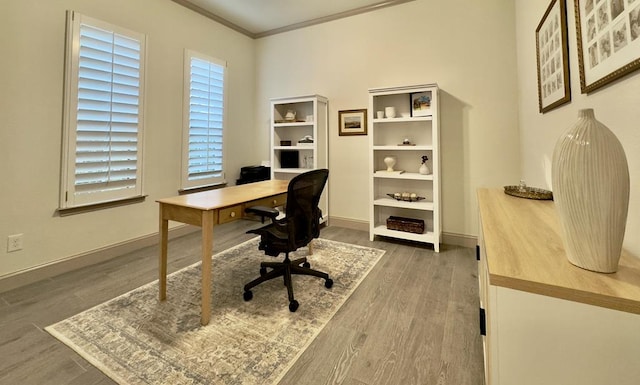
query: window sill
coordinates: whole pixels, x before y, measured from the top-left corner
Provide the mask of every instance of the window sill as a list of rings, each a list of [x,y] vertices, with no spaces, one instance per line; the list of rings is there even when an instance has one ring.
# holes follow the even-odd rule
[[[146,194],[139,196],[111,201],[92,204],[67,208],[58,208],[57,211],[60,217],[84,213],[120,206],[144,202],[147,196]]]
[[[223,188],[227,186],[227,182],[223,182],[219,183],[210,185],[191,188],[183,189],[178,190],[179,195],[184,195],[188,194],[195,193],[212,190]]]

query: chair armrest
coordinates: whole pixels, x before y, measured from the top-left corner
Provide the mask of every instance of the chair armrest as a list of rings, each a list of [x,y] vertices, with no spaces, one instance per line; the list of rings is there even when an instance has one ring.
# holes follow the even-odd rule
[[[280,212],[276,209],[270,207],[264,206],[253,206],[245,209],[245,213],[248,213],[255,214],[262,217],[268,217],[274,220],[279,216]]]

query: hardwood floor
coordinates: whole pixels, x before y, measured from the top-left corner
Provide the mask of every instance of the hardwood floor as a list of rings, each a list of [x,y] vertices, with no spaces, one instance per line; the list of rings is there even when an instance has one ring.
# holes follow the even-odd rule
[[[477,325],[478,309],[477,263],[472,249],[443,245],[440,254],[423,245],[385,240],[370,241],[366,232],[336,227],[325,227],[321,234],[322,238],[384,249],[386,253],[377,265],[281,381],[281,385],[347,384],[352,385],[411,385],[479,385],[483,384],[482,344]],[[157,247],[149,247],[108,261],[0,294],[0,384],[33,384],[106,385],[115,383],[70,349],[42,329],[47,326],[149,282],[157,279]],[[169,250],[169,272],[199,261],[200,239],[199,232],[170,241]],[[237,221],[214,228],[214,252],[218,252],[250,238],[245,231],[257,223],[249,221]]]

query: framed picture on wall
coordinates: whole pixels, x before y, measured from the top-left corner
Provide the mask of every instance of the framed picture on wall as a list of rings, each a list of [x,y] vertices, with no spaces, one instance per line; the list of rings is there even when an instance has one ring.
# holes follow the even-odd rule
[[[552,0],[536,30],[536,50],[538,89],[539,112],[545,113],[557,107],[567,103],[571,100],[568,54],[567,35],[566,0]]]
[[[575,0],[575,10],[579,65],[581,88],[581,93],[589,93],[640,68],[640,0]]]
[[[339,111],[339,136],[362,135],[367,135],[367,109],[361,109],[357,110],[345,110]]]

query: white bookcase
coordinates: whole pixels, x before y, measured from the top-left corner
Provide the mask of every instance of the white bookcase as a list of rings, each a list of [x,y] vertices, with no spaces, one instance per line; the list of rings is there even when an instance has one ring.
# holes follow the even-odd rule
[[[441,239],[440,187],[438,93],[437,84],[369,89],[368,125],[369,139],[370,200],[369,231],[371,241],[377,235],[433,244],[434,250],[438,253]],[[420,233],[387,229],[387,219],[391,216],[415,219],[424,221],[424,232]],[[397,200],[387,194],[404,193],[415,194],[420,200],[415,201]],[[423,155],[428,157],[427,165],[431,173],[425,175],[419,172]],[[389,156],[395,159],[394,172],[387,172],[387,166],[383,160]],[[418,103],[416,99],[427,96],[429,103]],[[389,117],[389,106],[395,110],[395,117]],[[384,117],[378,117],[379,110],[383,113]]]
[[[318,95],[310,95],[309,96],[271,98],[270,145],[271,179],[289,180],[297,175],[313,169],[328,168],[328,98]],[[328,197],[329,181],[327,181],[320,203],[324,221],[328,220],[329,212]],[[311,143],[304,138],[313,138]]]

